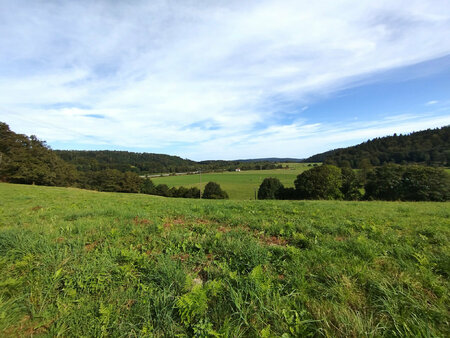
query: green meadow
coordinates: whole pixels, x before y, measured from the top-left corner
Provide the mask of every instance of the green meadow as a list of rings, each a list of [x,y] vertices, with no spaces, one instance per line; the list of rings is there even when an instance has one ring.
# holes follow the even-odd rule
[[[263,180],[267,177],[273,177],[277,178],[287,187],[294,187],[294,181],[299,174],[306,170],[311,168],[307,164],[299,163],[287,163],[282,166],[289,165],[289,169],[261,170],[253,170],[237,172],[206,173],[202,174],[156,177],[152,177],[152,181],[156,184],[166,184],[170,187],[177,187],[181,186],[190,187],[197,187],[202,190],[208,181],[213,181],[220,184],[221,188],[226,191],[231,199],[236,200],[249,200],[255,198],[255,193]]]
[[[136,194],[103,193],[77,189],[15,185],[0,183],[0,337],[30,336],[195,337],[287,337],[319,336],[334,337],[379,336],[449,337],[450,212],[449,203],[359,202],[329,201],[227,201],[174,199]]]

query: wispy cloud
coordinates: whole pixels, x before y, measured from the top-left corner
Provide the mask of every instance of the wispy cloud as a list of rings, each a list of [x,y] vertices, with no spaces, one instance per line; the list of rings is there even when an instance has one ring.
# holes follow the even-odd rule
[[[92,135],[96,135],[98,148],[118,146],[173,153],[198,159],[226,157],[230,158],[277,155],[305,156],[320,146],[311,146],[311,141],[323,146],[325,141],[333,143],[356,136],[355,130],[365,131],[364,137],[406,126],[422,128],[414,119],[394,122],[391,128],[362,127],[359,122],[351,128],[319,124],[303,116],[311,102],[340,89],[349,87],[371,74],[436,58],[450,54],[450,13],[446,1],[331,1],[317,3],[296,0],[236,1],[137,1],[133,2],[97,1],[58,2],[54,1],[0,1],[0,117],[21,132],[36,134],[54,144],[78,145],[93,144]],[[327,131],[336,136],[332,139],[319,134]],[[427,125],[435,125],[437,120],[430,118]]]

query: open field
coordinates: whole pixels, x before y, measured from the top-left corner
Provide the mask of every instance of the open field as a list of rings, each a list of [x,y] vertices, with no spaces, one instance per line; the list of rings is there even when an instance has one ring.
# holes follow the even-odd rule
[[[267,177],[273,177],[277,178],[287,187],[294,187],[294,181],[299,174],[306,170],[312,168],[302,163],[288,163],[290,169],[262,170],[253,170],[237,172],[209,173],[201,174],[201,179],[199,174],[191,175],[170,176],[160,177],[153,177],[152,180],[155,184],[166,184],[170,187],[177,187],[181,186],[190,187],[197,187],[203,189],[206,184],[210,181],[218,182],[229,195],[230,199],[239,200],[245,200],[254,199],[255,195],[255,189],[257,190],[262,181]],[[200,178],[202,183],[200,185]]]
[[[232,336],[294,337],[301,336],[449,336],[450,212],[449,203],[351,202],[333,201],[218,201],[175,199],[133,194],[102,193],[75,189],[0,184],[0,336],[60,335],[65,336]]]

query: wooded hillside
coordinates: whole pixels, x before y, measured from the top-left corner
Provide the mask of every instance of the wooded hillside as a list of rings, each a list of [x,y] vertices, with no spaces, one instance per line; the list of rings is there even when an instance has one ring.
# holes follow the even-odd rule
[[[368,165],[377,166],[387,163],[407,164],[410,163],[423,164],[437,166],[450,166],[450,126],[446,126],[438,129],[430,129],[405,135],[398,135],[376,138],[352,147],[337,149],[315,155],[305,160],[305,162],[323,162],[327,164],[334,164],[340,166],[350,166],[353,168],[360,168]]]

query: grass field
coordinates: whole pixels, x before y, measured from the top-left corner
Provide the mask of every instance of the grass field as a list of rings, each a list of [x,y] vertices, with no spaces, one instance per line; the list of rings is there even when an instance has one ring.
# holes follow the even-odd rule
[[[449,337],[450,203],[353,202],[333,201],[218,201],[175,199],[133,194],[102,193],[75,189],[0,184],[0,336],[122,336],[272,337],[327,336],[331,337],[368,336],[402,336]]]
[[[255,189],[258,189],[264,178],[269,177],[276,177],[287,187],[294,187],[294,181],[299,174],[304,171],[311,168],[302,163],[288,163],[290,169],[262,170],[253,170],[237,172],[207,173],[201,175],[185,175],[175,176],[155,177],[151,180],[156,184],[166,184],[170,187],[177,187],[181,186],[190,187],[197,187],[202,189],[210,180],[220,184],[222,189],[226,191],[229,195],[230,199],[239,200],[247,200],[255,198]],[[200,185],[200,178],[202,183]]]

